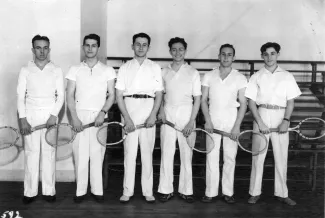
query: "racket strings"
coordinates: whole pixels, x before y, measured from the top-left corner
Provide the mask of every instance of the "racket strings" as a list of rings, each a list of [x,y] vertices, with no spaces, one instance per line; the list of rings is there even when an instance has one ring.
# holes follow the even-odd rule
[[[5,149],[0,150],[0,166],[4,166],[14,162],[19,156],[20,152],[23,148],[17,145],[13,145]]]
[[[73,141],[76,135],[76,133],[72,128],[70,125],[60,124],[59,124],[48,129],[48,130],[45,137],[48,144],[49,144],[52,146],[61,146],[66,145]]]
[[[321,138],[325,136],[325,121],[319,118],[315,118],[317,117],[313,118],[309,118],[305,119],[299,123],[297,127],[292,130],[294,130],[303,138],[309,140],[315,140]]]
[[[13,145],[15,145],[19,138],[19,136],[18,131],[13,128],[9,127],[3,127],[1,128],[0,129],[0,150],[5,149]]]

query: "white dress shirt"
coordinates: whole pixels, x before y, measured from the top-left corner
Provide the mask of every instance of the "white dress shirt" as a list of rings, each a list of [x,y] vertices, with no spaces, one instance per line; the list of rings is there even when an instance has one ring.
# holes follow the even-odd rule
[[[245,96],[256,102],[257,105],[264,104],[276,105],[279,106],[286,107],[287,100],[293,99],[302,94],[292,74],[286,71],[279,67],[272,73],[264,67],[251,76],[248,84],[246,89]]]
[[[57,116],[63,104],[64,100],[64,91],[63,74],[62,70],[51,62],[45,65],[45,67],[41,71],[32,60],[27,65],[20,70],[17,89],[18,100],[17,103],[19,118],[23,118],[26,117],[26,110],[31,109],[47,109],[52,110],[51,113],[52,115]]]
[[[96,65],[91,69],[85,62],[81,62],[79,65],[71,67],[67,75],[66,74],[66,79],[76,82],[76,91],[75,95],[76,109],[83,110],[87,110],[100,111],[104,104],[105,104],[107,91],[107,82],[116,78],[116,74],[115,70],[111,67],[104,64],[98,61]]]
[[[162,70],[162,74],[165,90],[164,101],[166,105],[174,106],[185,105],[192,105],[193,100],[193,96],[201,96],[201,85],[199,72],[194,68],[186,63],[184,63],[177,72],[172,69],[170,65]]]
[[[163,86],[162,79],[161,70],[160,66],[156,63],[146,58],[140,66],[139,62],[135,59],[133,59],[128,61],[120,67],[117,78],[116,89],[124,91],[123,95],[142,94],[146,94],[155,97],[155,92],[159,91],[163,91]]]
[[[218,109],[235,108],[241,106],[237,100],[238,96],[238,91],[243,88],[245,88],[247,84],[247,80],[245,76],[237,71],[236,69],[232,69],[228,76],[222,80],[220,77],[220,73],[219,68],[217,68],[205,74],[202,81],[202,86],[206,86],[209,87],[209,110],[212,111]]]

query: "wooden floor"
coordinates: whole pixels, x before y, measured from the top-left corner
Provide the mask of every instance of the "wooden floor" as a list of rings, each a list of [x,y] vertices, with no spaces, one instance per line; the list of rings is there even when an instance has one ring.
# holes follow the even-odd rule
[[[289,191],[290,197],[297,201],[297,206],[292,207],[283,204],[277,201],[273,198],[273,180],[267,180],[263,182],[263,194],[261,200],[255,205],[247,205],[249,180],[237,180],[235,184],[235,190],[237,203],[233,205],[228,205],[218,198],[215,202],[208,204],[202,203],[198,200],[204,193],[204,179],[194,179],[194,193],[197,199],[195,203],[191,204],[186,203],[176,196],[167,203],[162,203],[158,201],[154,204],[147,204],[142,197],[140,185],[140,175],[136,174],[136,183],[135,194],[129,204],[120,204],[118,200],[122,192],[123,173],[116,171],[110,171],[109,187],[105,192],[105,202],[100,204],[94,201],[91,196],[88,196],[85,201],[80,204],[73,203],[73,197],[75,193],[75,183],[56,183],[57,195],[57,201],[51,204],[44,201],[40,197],[34,202],[29,205],[23,205],[21,201],[23,190],[23,182],[0,182],[0,216],[6,211],[19,211],[20,216],[24,218],[36,217],[39,218],[60,217],[64,218],[75,217],[100,217],[110,218],[139,217],[143,218],[148,217],[166,218],[173,217],[194,217],[198,218],[213,217],[287,217],[324,217],[324,181],[318,181],[318,185],[316,191],[312,192],[309,185],[305,182],[299,182],[292,180],[288,181]],[[157,190],[159,176],[154,176],[154,190]],[[174,179],[178,180],[178,176]]]

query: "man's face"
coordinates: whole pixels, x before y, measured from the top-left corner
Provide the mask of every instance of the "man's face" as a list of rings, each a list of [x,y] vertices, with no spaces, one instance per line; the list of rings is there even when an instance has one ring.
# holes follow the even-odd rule
[[[147,53],[149,49],[149,46],[148,39],[146,38],[139,37],[135,39],[135,41],[132,46],[132,50],[133,50],[136,57],[146,57]]]
[[[174,61],[183,61],[185,57],[186,51],[186,50],[183,44],[179,42],[177,43],[172,44],[171,48],[170,49],[170,53]]]
[[[272,47],[268,48],[267,48],[265,52],[263,52],[261,56],[264,61],[265,65],[267,65],[269,67],[275,66],[277,65],[277,61],[278,57],[280,54]]]
[[[235,59],[234,53],[233,49],[228,47],[223,47],[225,48],[222,48],[219,55],[220,65],[223,67],[231,67],[232,64]]]
[[[33,45],[32,52],[34,53],[36,61],[37,60],[42,61],[46,60],[50,51],[49,44],[50,43],[44,40],[36,40]]]
[[[88,58],[92,58],[96,57],[99,50],[99,49],[98,45],[97,40],[91,39],[86,39],[84,44],[83,47],[84,52],[86,57]]]

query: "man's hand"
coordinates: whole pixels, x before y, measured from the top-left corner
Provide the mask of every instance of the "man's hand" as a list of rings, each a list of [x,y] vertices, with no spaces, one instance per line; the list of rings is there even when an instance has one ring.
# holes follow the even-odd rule
[[[151,114],[150,115],[146,120],[145,123],[146,128],[150,128],[154,126],[155,125],[155,121],[157,120],[155,115]]]
[[[159,111],[158,118],[160,121],[161,119],[163,123],[166,123],[166,115],[163,109]]]
[[[262,121],[258,123],[258,126],[261,133],[265,134],[269,134],[270,133],[270,129],[265,125],[263,121]]]
[[[211,134],[213,133],[214,126],[213,125],[212,121],[211,120],[207,120],[205,124],[205,130]]]
[[[81,125],[83,125],[81,121],[78,117],[74,118],[73,117],[72,122],[73,130],[77,132],[79,132],[83,131],[83,126]]]
[[[234,126],[231,131],[230,134],[231,134],[230,138],[235,141],[236,141],[240,133],[240,129],[239,126]]]
[[[129,133],[135,131],[135,126],[132,120],[133,119],[128,118],[130,119],[125,119],[125,126],[124,128],[127,133]]]
[[[100,111],[97,116],[95,120],[95,127],[98,127],[102,125],[104,121],[105,115],[105,113],[101,111]]]
[[[55,125],[56,123],[57,117],[53,115],[51,115],[48,119],[46,123],[46,128],[50,128],[50,127]]]
[[[289,127],[289,122],[284,120],[283,120],[279,126],[278,125],[279,133],[279,134],[283,134],[287,132]]]
[[[20,132],[22,135],[26,135],[31,133],[31,126],[28,122],[26,118],[25,116],[25,118],[21,118],[19,119],[19,123],[21,128]]]
[[[182,131],[183,135],[186,137],[188,137],[192,132],[194,128],[195,120],[190,120],[187,124]]]

